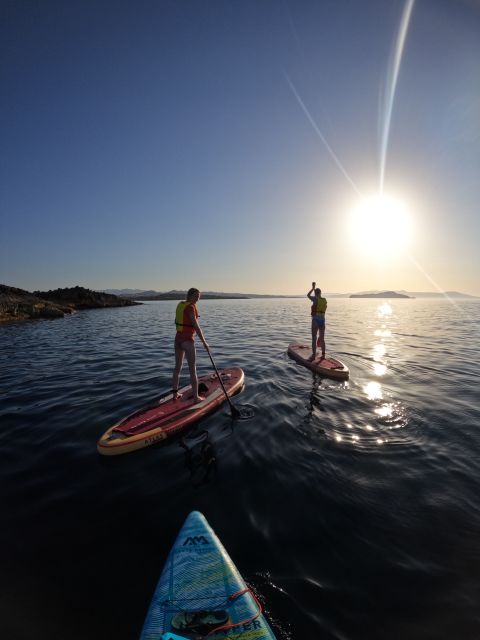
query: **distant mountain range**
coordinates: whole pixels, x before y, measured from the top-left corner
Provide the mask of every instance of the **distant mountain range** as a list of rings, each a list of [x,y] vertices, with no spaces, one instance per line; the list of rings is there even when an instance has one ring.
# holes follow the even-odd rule
[[[165,292],[161,292],[153,290],[127,289],[102,289],[101,292],[109,293],[126,298],[145,301],[152,300],[182,300],[186,298],[187,290],[172,290]],[[202,291],[202,299],[238,299],[261,298],[275,298],[304,297],[302,296],[292,296],[280,295],[240,293],[236,292],[231,293],[227,292]]]
[[[474,296],[456,291],[447,291],[443,293],[437,292],[413,292],[402,290],[397,291],[389,290],[372,290],[368,291],[343,293],[326,292],[326,297],[350,298],[350,297],[361,298],[444,298],[467,298],[478,299],[478,296]],[[177,300],[184,299],[186,295],[186,290],[174,290],[163,292],[153,290],[131,289],[103,289],[99,291],[123,297],[139,300]],[[202,299],[233,299],[238,298],[242,299],[257,298],[303,298],[306,294],[294,295],[258,294],[236,292],[232,293],[209,291],[202,291]]]
[[[412,299],[414,296],[407,295],[406,293],[400,293],[395,291],[387,290],[386,291],[370,292],[352,294],[348,297],[353,298],[395,298]]]

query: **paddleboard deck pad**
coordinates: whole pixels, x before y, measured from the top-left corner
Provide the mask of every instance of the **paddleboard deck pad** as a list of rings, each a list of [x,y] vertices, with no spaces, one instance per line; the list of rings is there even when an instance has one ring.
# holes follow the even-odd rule
[[[188,638],[237,638],[241,640],[275,640],[275,636],[262,613],[260,605],[249,589],[218,538],[202,514],[194,510],[186,519],[169,554],[153,596],[145,621],[140,640],[158,640],[177,637]]]
[[[127,416],[108,429],[97,442],[97,451],[103,455],[116,455],[126,453],[146,447],[171,437],[210,413],[226,400],[225,395],[217,375],[213,373],[199,378],[199,393],[204,399],[198,403],[193,403],[193,393],[190,385],[178,390],[182,396],[174,400],[172,391],[166,394],[156,401]],[[229,368],[218,371],[228,396],[232,396],[241,389],[244,383],[244,371],[240,368]]]
[[[312,352],[311,347],[303,344],[293,343],[288,346],[288,354],[300,364],[321,375],[342,380],[348,379],[349,375],[349,370],[347,366],[339,360],[331,357],[322,358],[321,353],[317,352],[315,359],[311,361]]]

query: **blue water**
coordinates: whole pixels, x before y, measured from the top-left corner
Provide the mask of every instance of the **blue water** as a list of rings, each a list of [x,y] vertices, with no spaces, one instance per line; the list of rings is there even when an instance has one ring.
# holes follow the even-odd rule
[[[345,362],[352,372],[348,383],[322,379],[289,359],[285,352],[290,341],[309,341],[309,302],[305,299],[200,301],[200,319],[218,367],[240,365],[246,373],[246,387],[233,403],[254,408],[255,418],[235,423],[226,404],[202,422],[217,453],[217,470],[208,476],[202,466],[192,470],[178,441],[114,458],[99,457],[95,442],[111,423],[171,388],[174,302],[149,303],[138,307],[85,311],[61,320],[16,323],[0,326],[0,516],[0,637],[10,640],[131,640],[137,638],[166,555],[186,515],[195,508],[203,512],[223,542],[244,578],[253,586],[279,639],[477,640],[480,636],[480,301],[330,299],[327,316],[327,352]],[[198,346],[198,372],[211,372],[211,362]]]

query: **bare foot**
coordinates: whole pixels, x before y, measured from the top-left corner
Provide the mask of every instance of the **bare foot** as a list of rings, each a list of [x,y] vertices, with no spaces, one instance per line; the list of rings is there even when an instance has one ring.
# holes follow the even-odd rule
[[[198,396],[193,398],[193,403],[196,404],[201,402],[206,399],[205,398],[201,396]]]
[[[314,361],[316,356],[313,353],[308,359],[308,361],[312,362],[313,361]]]
[[[173,393],[173,400],[177,400],[182,398],[182,394],[177,391],[174,390]]]

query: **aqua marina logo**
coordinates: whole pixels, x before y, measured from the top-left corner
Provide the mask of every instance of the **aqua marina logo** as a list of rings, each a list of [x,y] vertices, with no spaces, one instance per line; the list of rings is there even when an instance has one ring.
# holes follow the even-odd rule
[[[182,546],[187,546],[208,545],[209,543],[208,539],[205,536],[201,535],[199,536],[188,536],[184,542]]]

